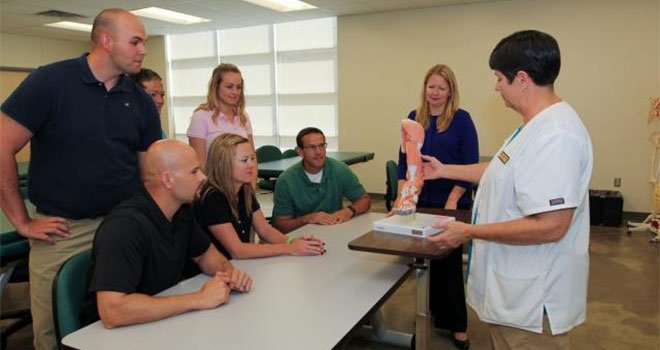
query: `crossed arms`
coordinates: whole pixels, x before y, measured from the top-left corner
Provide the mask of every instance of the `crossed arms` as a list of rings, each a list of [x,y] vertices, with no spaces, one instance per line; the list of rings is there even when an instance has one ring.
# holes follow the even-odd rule
[[[207,251],[200,256],[193,259],[200,267],[203,272],[212,277],[196,292],[173,296],[154,296],[138,293],[125,293],[113,291],[97,291],[96,296],[99,315],[105,327],[112,328],[133,324],[150,322],[170,317],[194,310],[211,309],[228,302],[230,290],[245,292],[251,291],[252,279],[244,272],[235,268],[213,245],[209,245]]]

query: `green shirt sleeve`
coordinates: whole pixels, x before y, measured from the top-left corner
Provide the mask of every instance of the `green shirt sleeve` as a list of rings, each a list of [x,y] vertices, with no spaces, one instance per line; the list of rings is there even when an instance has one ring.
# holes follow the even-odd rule
[[[280,216],[288,216],[294,214],[294,203],[291,197],[291,192],[289,189],[287,178],[280,177],[276,183],[274,195],[274,205],[272,215],[273,217]]]
[[[362,185],[357,177],[349,167],[349,166],[343,163],[338,163],[338,171],[339,171],[342,184],[343,195],[351,201],[353,201],[364,195],[366,191]]]

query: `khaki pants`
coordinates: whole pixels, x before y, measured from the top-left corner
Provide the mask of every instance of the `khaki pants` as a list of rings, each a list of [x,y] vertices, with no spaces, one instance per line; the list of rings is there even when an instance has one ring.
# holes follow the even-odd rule
[[[52,350],[58,347],[55,335],[52,304],[52,287],[54,278],[60,266],[69,258],[80,252],[91,248],[95,231],[103,218],[70,220],[70,236],[66,238],[52,235],[56,242],[54,245],[43,241],[30,239],[30,251],[29,264],[30,280],[31,312],[33,319],[34,347],[38,350]],[[36,214],[34,218],[45,218],[45,215]]]
[[[492,344],[492,348],[496,350],[560,350],[568,350],[570,347],[568,333],[553,335],[551,333],[547,316],[543,316],[543,333],[540,334],[512,327],[493,324],[489,324],[490,333]]]

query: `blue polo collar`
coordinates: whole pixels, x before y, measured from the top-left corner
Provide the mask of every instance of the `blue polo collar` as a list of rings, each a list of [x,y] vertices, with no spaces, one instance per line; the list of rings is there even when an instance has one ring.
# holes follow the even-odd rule
[[[82,79],[85,84],[91,84],[96,85],[101,83],[93,74],[87,60],[89,53],[85,53],[77,59],[81,72]],[[115,86],[112,90],[120,90],[125,92],[129,92],[132,82],[126,74],[121,74],[120,78]]]

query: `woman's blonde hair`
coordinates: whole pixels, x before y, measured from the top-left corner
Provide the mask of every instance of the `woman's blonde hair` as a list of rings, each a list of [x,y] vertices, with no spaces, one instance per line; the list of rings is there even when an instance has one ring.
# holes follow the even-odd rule
[[[430,109],[426,97],[426,86],[431,76],[438,75],[444,78],[448,84],[449,88],[447,100],[444,111],[439,115],[436,124],[437,132],[441,132],[447,129],[459,107],[459,93],[456,79],[452,70],[447,65],[441,64],[437,64],[429,69],[425,76],[422,87],[421,92],[420,102],[416,112],[416,121],[420,123],[427,131],[430,126]]]
[[[223,75],[228,72],[236,73],[241,75],[241,80],[242,88],[235,112],[238,117],[241,124],[245,127],[247,124],[247,118],[245,110],[245,96],[244,94],[245,86],[241,71],[235,65],[228,63],[222,63],[215,68],[210,79],[208,87],[207,99],[205,103],[200,104],[194,111],[203,110],[214,111],[211,117],[214,124],[216,123],[220,112],[220,99],[218,95],[222,81]]]
[[[207,157],[207,187],[203,194],[203,197],[213,190],[217,190],[223,193],[228,200],[231,208],[233,217],[238,221],[239,219],[238,205],[239,199],[234,187],[235,180],[233,174],[233,158],[236,153],[236,149],[239,144],[248,143],[247,139],[241,136],[235,134],[225,133],[215,138],[211,143]],[[252,210],[254,194],[254,190],[251,183],[242,184],[246,213],[249,218],[252,214]]]

